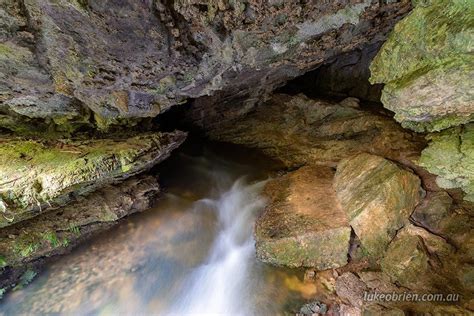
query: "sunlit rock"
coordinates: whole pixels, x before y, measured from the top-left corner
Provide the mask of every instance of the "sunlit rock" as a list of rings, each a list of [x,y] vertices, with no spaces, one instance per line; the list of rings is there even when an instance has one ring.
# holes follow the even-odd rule
[[[332,183],[334,171],[326,167],[302,167],[296,171],[269,181],[264,190],[270,201],[264,212],[257,221],[255,234],[257,257],[262,261],[276,265],[292,267],[314,267],[320,271],[345,265],[348,259],[349,242],[351,231],[347,219],[336,198]]]
[[[341,161],[338,165],[334,183],[338,198],[343,210],[346,214],[351,226],[360,240],[363,248],[374,258],[380,258],[384,253],[388,245],[398,230],[408,223],[409,217],[420,200],[422,190],[420,186],[420,179],[413,173],[400,167],[396,164],[388,160],[378,156],[367,154],[360,154]]]

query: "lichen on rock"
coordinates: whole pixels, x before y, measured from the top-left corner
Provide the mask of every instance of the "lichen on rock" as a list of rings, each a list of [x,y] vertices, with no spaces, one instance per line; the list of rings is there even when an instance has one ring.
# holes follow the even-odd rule
[[[120,181],[150,168],[157,163],[168,157],[171,151],[179,146],[184,140],[186,134],[180,131],[171,133],[152,133],[126,138],[93,139],[73,140],[53,140],[47,141],[8,137],[0,139],[0,196],[4,209],[0,217],[0,228],[32,217],[52,207],[63,205],[78,195],[88,193],[107,184]]]
[[[43,263],[44,259],[66,253],[79,242],[104,229],[111,226],[117,220],[132,213],[146,210],[153,204],[160,190],[156,179],[151,176],[138,176],[129,179],[118,185],[108,185],[93,193],[59,209],[47,211],[32,219],[2,228],[0,232],[0,257],[3,261],[0,271],[0,288],[8,289],[17,282],[24,272],[30,269],[36,270]]]
[[[341,161],[338,165],[334,183],[338,198],[352,228],[371,257],[377,259],[383,256],[387,247],[396,234],[398,230],[408,223],[409,216],[420,201],[422,192],[420,179],[410,171],[404,169],[388,160],[378,156],[362,153]]]
[[[474,42],[474,2],[467,0],[438,0],[436,1],[418,1],[413,11],[397,24],[370,67],[372,83],[386,83],[381,96],[384,106],[396,113],[395,118],[405,127],[418,131],[437,131],[469,122],[474,120],[474,60],[472,43]]]
[[[432,173],[437,175],[437,184],[441,187],[446,189],[461,188],[465,193],[464,199],[468,201],[474,202],[474,123],[464,125],[445,130],[441,132],[432,134],[428,136],[430,141],[429,145],[422,153],[418,163]]]

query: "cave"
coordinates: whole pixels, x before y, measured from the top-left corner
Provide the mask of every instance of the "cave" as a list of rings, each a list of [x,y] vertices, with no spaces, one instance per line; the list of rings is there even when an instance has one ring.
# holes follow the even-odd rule
[[[366,315],[471,314],[474,310],[474,233],[474,129],[472,37],[474,8],[468,1],[447,0],[427,1],[280,1],[58,0],[5,0],[0,7],[0,314],[249,315]]]

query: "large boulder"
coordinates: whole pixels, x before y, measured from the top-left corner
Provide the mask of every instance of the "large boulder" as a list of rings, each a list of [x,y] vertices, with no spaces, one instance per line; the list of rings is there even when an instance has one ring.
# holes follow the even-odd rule
[[[257,257],[262,261],[276,265],[292,267],[314,267],[320,271],[345,265],[348,259],[349,243],[351,232],[346,216],[339,206],[332,184],[334,171],[326,167],[303,167],[298,170],[269,181],[265,186],[264,193],[269,198],[269,202],[263,213],[257,220],[255,232]]]
[[[418,163],[432,173],[438,176],[436,181],[439,186],[446,189],[461,188],[465,193],[465,199],[474,203],[474,123],[464,125],[448,129],[438,133],[434,133],[429,136],[430,142],[428,147],[424,149]]]
[[[344,160],[339,163],[335,177],[334,185],[343,210],[346,214],[351,226],[360,240],[363,247],[373,259],[382,257],[386,249],[398,230],[408,223],[409,216],[420,201],[421,195],[420,179],[413,173],[400,167],[396,164],[379,156],[363,153]]]
[[[308,164],[335,166],[340,160],[361,152],[369,152],[395,160],[411,161],[417,158],[424,145],[423,139],[413,133],[404,130],[388,116],[359,108],[360,104],[357,98],[348,98],[338,103],[320,100],[312,100],[301,94],[294,96],[279,94],[274,94],[272,98],[244,117],[235,121],[208,127],[207,134],[214,139],[240,144],[260,149],[266,154],[281,161],[288,167],[293,167]]]
[[[107,184],[118,182],[148,169],[168,157],[172,150],[176,148],[184,141],[186,134],[178,131],[171,133],[154,133],[126,138],[92,139],[43,141],[9,137],[0,139],[0,228],[35,216],[49,208],[57,207],[65,204],[76,196],[91,192]]]
[[[119,185],[109,185],[60,209],[48,211],[30,220],[0,229],[0,286],[4,291],[14,284],[26,274],[32,274],[43,263],[44,259],[66,253],[75,245],[86,238],[113,225],[118,219],[135,212],[143,211],[151,207],[159,192],[159,186],[156,179],[150,176],[139,176],[128,179]]]
[[[411,1],[405,0],[395,3],[366,0],[355,3],[350,1],[335,2],[235,1],[160,1],[113,0],[99,1],[77,0],[28,0],[22,1],[0,0],[0,126],[20,132],[37,132],[51,127],[60,132],[70,132],[83,125],[105,128],[113,124],[132,125],[141,119],[154,116],[187,99],[206,96],[205,103],[248,108],[284,82],[318,66],[327,60],[340,54],[384,40],[394,24],[411,10]],[[21,108],[28,108],[27,114]]]
[[[450,274],[442,273],[443,269],[448,267],[447,263],[453,260],[455,249],[442,238],[438,236],[434,235],[423,229],[412,225],[408,225],[397,233],[397,235],[388,248],[386,255],[382,258],[381,263],[382,271],[390,276],[392,281],[411,289],[418,290],[452,290],[456,289],[453,282],[449,283],[445,276]],[[455,275],[455,273],[451,273],[451,277]]]
[[[418,131],[437,131],[474,120],[474,57],[473,53],[474,31],[474,2],[462,0],[439,0],[435,1],[418,1],[413,11],[405,18],[397,24],[371,65],[371,83],[385,83],[382,95],[382,101],[386,107],[396,113],[395,117],[403,126]]]

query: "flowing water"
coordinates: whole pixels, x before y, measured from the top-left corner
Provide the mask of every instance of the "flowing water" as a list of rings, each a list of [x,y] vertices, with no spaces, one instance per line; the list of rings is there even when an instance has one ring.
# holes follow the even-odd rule
[[[292,314],[303,301],[314,295],[315,287],[302,281],[302,273],[274,268],[258,262],[255,257],[254,241],[252,233],[255,219],[266,203],[260,193],[272,165],[260,157],[235,147],[207,146],[179,151],[158,169],[165,192],[156,207],[140,214],[132,215],[110,230],[103,233],[52,264],[27,287],[9,294],[0,304],[0,313],[5,315],[28,314],[38,314],[149,315],[275,315]]]

